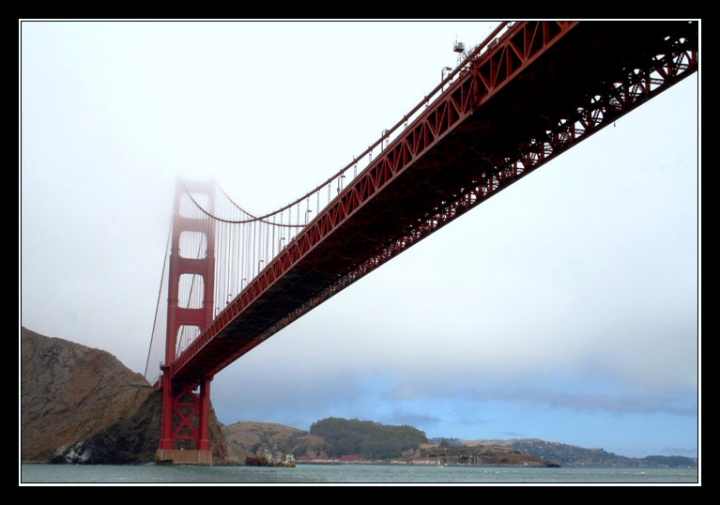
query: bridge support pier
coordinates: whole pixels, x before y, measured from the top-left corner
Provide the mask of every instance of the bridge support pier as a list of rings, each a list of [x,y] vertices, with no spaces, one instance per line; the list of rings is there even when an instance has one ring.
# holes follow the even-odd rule
[[[204,379],[200,385],[199,395],[194,392],[195,384],[179,384],[169,378],[169,373],[165,372],[163,376],[163,406],[161,430],[161,438],[159,448],[156,452],[156,464],[166,464],[213,465],[213,457],[209,429],[210,409],[210,379]]]
[[[156,452],[156,464],[163,465],[187,465],[212,466],[213,462],[212,450],[194,450],[172,449],[158,449]]]

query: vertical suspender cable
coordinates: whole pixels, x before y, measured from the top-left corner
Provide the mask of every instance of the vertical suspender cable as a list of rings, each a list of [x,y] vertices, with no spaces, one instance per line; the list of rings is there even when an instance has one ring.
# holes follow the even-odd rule
[[[155,314],[151,336],[151,343],[146,362],[145,375],[147,377],[149,372],[150,360],[154,339],[155,341],[155,332],[161,299],[163,284],[164,286],[165,275],[171,246],[172,236],[172,225],[171,225],[166,245],[166,249],[158,295]]]

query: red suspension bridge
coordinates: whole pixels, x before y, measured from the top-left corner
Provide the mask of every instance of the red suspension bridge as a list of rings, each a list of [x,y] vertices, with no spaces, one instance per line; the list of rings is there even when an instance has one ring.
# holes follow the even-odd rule
[[[501,24],[480,44],[469,51],[456,47],[462,57],[455,69],[447,68],[442,82],[363,153],[331,177],[287,206],[263,215],[250,214],[212,183],[178,182],[173,221],[146,371],[147,378],[163,391],[162,433],[157,460],[212,465],[209,425],[210,383],[216,374],[287,325],[424,238],[627,113],[698,70],[699,23],[687,21],[577,22],[533,21]]]

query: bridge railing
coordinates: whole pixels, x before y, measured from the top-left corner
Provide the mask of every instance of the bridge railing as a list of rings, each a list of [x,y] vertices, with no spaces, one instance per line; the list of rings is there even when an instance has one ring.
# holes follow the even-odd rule
[[[515,24],[512,22],[500,22],[485,39],[472,50],[466,53],[466,57],[453,69],[449,70],[439,84],[431,91],[394,125],[387,129],[382,130],[381,136],[357,157],[353,156],[353,161],[344,167],[339,172],[313,191],[318,191],[324,186],[340,188],[347,187],[352,180],[371,166],[373,161],[398,138],[402,135],[403,131],[424,114],[426,109],[441,96],[450,90],[453,82],[470,69],[471,64],[476,58],[481,57],[495,46],[498,42],[510,29]],[[358,167],[363,167],[359,171]]]

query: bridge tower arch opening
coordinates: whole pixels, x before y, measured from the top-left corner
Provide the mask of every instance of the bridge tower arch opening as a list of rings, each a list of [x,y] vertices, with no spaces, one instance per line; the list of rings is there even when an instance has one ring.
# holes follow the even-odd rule
[[[190,382],[173,379],[173,367],[177,357],[213,321],[215,260],[215,222],[207,213],[212,213],[214,205],[214,183],[190,182],[177,180],[172,229],[172,239],[169,262],[167,327],[165,355],[160,382],[163,397],[160,445],[156,454],[156,461],[162,463],[212,465],[212,454],[209,430],[210,398],[210,383],[213,377],[206,377]]]

